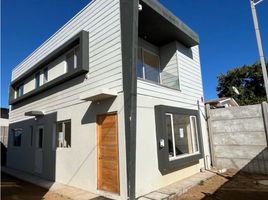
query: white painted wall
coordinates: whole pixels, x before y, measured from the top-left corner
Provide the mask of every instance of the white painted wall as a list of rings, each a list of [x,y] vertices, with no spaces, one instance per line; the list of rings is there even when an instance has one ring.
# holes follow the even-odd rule
[[[23,88],[24,94],[25,94],[33,90],[34,88],[35,90],[35,80],[34,76],[32,76],[27,79],[26,80],[24,83],[24,90]],[[15,96],[15,93],[14,94]]]
[[[200,159],[199,164],[165,175],[161,174],[158,168],[157,147],[155,122],[154,105],[164,105],[190,109],[198,110],[198,106],[197,101],[201,102],[201,98],[203,94],[198,46],[192,47],[190,50],[178,43],[176,43],[177,51],[175,55],[177,60],[176,64],[178,68],[180,81],[180,90],[175,90],[152,83],[141,80],[138,80],[137,87],[137,147],[136,154],[137,152],[136,171],[136,197],[140,196],[165,186],[199,172],[200,168],[204,167],[204,159]],[[207,129],[206,128],[206,122],[204,116],[204,104],[200,102],[200,113],[205,156],[209,155]],[[174,59],[173,55],[170,59]]]
[[[48,68],[48,82],[66,73],[67,71],[66,67],[66,63],[65,58],[66,60],[66,56],[65,54],[61,56],[55,60],[47,66]],[[43,79],[43,76],[42,77]]]
[[[0,118],[0,126],[9,126],[9,120],[8,119]]]
[[[89,71],[87,78],[83,75],[66,82],[30,99],[24,101],[14,106],[10,113],[10,122],[12,127],[21,126],[25,130],[22,147],[12,147],[12,141],[10,141],[10,148],[8,151],[8,166],[16,168],[32,173],[34,166],[34,148],[29,146],[29,128],[31,124],[39,125],[44,123],[45,131],[47,137],[45,141],[43,176],[45,178],[51,176],[51,171],[54,170],[52,165],[56,165],[56,181],[85,189],[109,197],[119,199],[126,199],[127,194],[126,173],[124,121],[124,115],[122,87],[122,68],[121,45],[120,17],[119,0],[94,0],[22,62],[12,71],[12,80],[16,80],[18,77],[79,32],[84,30],[89,32]],[[120,195],[114,195],[102,192],[97,190],[96,169],[97,171],[96,158],[96,114],[104,113],[110,111],[118,111],[120,175]],[[72,120],[72,147],[69,149],[59,149],[55,151],[52,146],[54,135],[51,123],[68,118]],[[118,97],[109,103],[91,106],[89,102],[82,101],[79,97],[82,93],[93,91],[100,88],[114,89],[119,93]],[[55,78],[61,74],[64,65],[60,58],[48,70],[49,79]],[[33,110],[42,110],[47,116],[52,115],[52,119],[34,121],[32,117],[24,116],[24,113]],[[88,119],[87,112],[91,113],[91,119],[86,122],[82,121]],[[22,159],[30,162],[17,162]],[[56,119],[54,119],[54,113],[56,113]]]

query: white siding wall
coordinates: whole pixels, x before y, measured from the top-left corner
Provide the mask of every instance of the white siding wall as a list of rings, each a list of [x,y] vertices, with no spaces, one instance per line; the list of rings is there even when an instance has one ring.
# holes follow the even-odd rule
[[[35,79],[33,74],[32,76],[31,76],[25,80],[24,85],[24,94],[25,94],[33,90],[34,88],[35,90]]]
[[[120,94],[114,101],[112,105],[108,104],[102,108],[103,112],[108,111],[117,111],[118,115],[120,164],[120,196],[100,193],[109,197],[116,198],[126,199],[126,172],[124,128],[124,115],[122,85],[122,65],[121,46],[120,15],[119,0],[93,0],[88,6],[79,13],[14,69],[12,73],[12,80],[14,80],[24,73],[42,59],[75,35],[82,30],[89,31],[89,72],[86,78],[80,76],[60,85],[41,94],[41,98],[32,97],[35,101],[27,100],[13,107],[13,109],[10,113],[10,122],[14,126],[21,121],[28,121],[25,126],[29,127],[32,118],[24,116],[24,112],[35,110],[42,110],[46,115],[56,113],[57,115],[57,120],[68,119],[72,119],[72,145],[71,149],[65,149],[56,151],[56,180],[68,184],[83,188],[91,191],[97,193],[96,166],[96,126],[94,113],[99,113],[95,106],[90,106],[90,102],[80,101],[79,96],[84,92],[89,92],[101,88],[115,89]],[[27,160],[26,157],[21,155],[27,153],[22,146],[21,148],[11,148],[9,152],[9,164],[14,167],[20,168],[18,164],[14,158],[22,156]],[[49,78],[54,78],[62,72],[63,66],[63,62],[56,62],[56,67],[49,67]],[[51,138],[45,145],[46,158],[55,153],[51,147]],[[32,168],[27,165],[20,167],[25,170],[32,173]],[[84,124],[83,120],[90,117],[89,121]],[[53,138],[52,133],[44,133]],[[92,113],[89,117],[85,113]],[[23,106],[18,105],[23,104]]]
[[[122,67],[121,52],[120,17],[119,0],[96,0],[91,3],[57,32],[47,41],[25,60],[14,69],[12,75],[12,80],[14,80],[22,74],[29,70],[32,66],[65,42],[83,29],[89,32],[89,68],[88,79],[86,79],[81,83],[55,93],[51,95],[11,111],[10,114],[10,123],[26,119],[24,115],[25,112],[31,110],[42,110],[47,113],[82,102],[79,99],[79,95],[84,92],[96,89],[100,87],[104,87],[117,90],[118,92],[122,91]],[[49,70],[49,76],[56,76],[60,73],[55,72],[60,68],[63,68],[62,62],[57,68],[53,68]]]
[[[48,68],[48,81],[50,81],[64,74],[65,72],[66,74],[66,66],[65,55],[64,55],[60,57],[51,63],[47,66]],[[43,75],[42,78],[43,80]]]
[[[203,159],[199,160],[199,164],[188,167],[166,175],[161,174],[158,168],[157,148],[154,107],[156,105],[165,105],[183,108],[198,110],[197,101],[201,101],[203,94],[199,56],[199,51],[198,46],[192,47],[190,50],[178,43],[176,44],[177,50],[175,56],[171,56],[169,63],[172,63],[172,66],[176,65],[178,69],[180,82],[180,90],[175,90],[152,83],[147,82],[142,80],[138,80],[137,96],[137,140],[136,183],[137,191],[136,195],[140,196],[165,186],[199,172],[200,168],[204,167]],[[204,104],[200,102],[200,113],[202,129],[202,136],[204,144],[205,155],[209,155],[208,144],[208,140],[206,126],[206,122],[204,118]]]

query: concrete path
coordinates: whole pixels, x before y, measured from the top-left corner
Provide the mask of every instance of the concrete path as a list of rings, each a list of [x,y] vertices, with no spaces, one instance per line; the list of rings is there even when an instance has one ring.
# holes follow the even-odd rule
[[[182,180],[174,183],[158,190],[152,192],[148,194],[138,198],[140,200],[161,200],[172,199],[183,194],[189,190],[189,189],[198,184],[202,181],[204,181],[215,175],[216,174],[208,171],[204,171],[206,172],[201,172],[192,176]]]
[[[38,177],[16,170],[4,167],[1,167],[1,171],[17,178],[31,183],[47,189],[67,199],[74,200],[83,200],[98,199],[102,199],[97,195],[81,189],[69,186],[59,183],[48,181]]]

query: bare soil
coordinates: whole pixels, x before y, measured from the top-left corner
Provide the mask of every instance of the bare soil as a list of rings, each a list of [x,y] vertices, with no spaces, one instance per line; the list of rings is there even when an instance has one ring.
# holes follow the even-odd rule
[[[176,200],[268,200],[268,186],[258,184],[257,180],[268,180],[268,176],[256,174],[251,174],[243,172],[238,172],[235,170],[229,170],[225,173],[221,174],[217,174],[211,178],[205,181],[200,182],[199,185],[192,188],[184,194],[176,198]]]
[[[1,173],[1,199],[4,200],[68,200],[60,195],[43,188],[24,181],[18,179],[3,173]]]

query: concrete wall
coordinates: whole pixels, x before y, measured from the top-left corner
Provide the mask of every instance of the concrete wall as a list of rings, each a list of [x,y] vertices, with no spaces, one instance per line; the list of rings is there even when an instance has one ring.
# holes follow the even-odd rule
[[[208,120],[213,153],[214,163],[217,168],[234,168],[257,173],[268,173],[268,161],[267,138],[267,127],[268,119],[263,114],[268,114],[267,103],[262,104],[238,107],[233,107],[208,110],[209,119]]]

